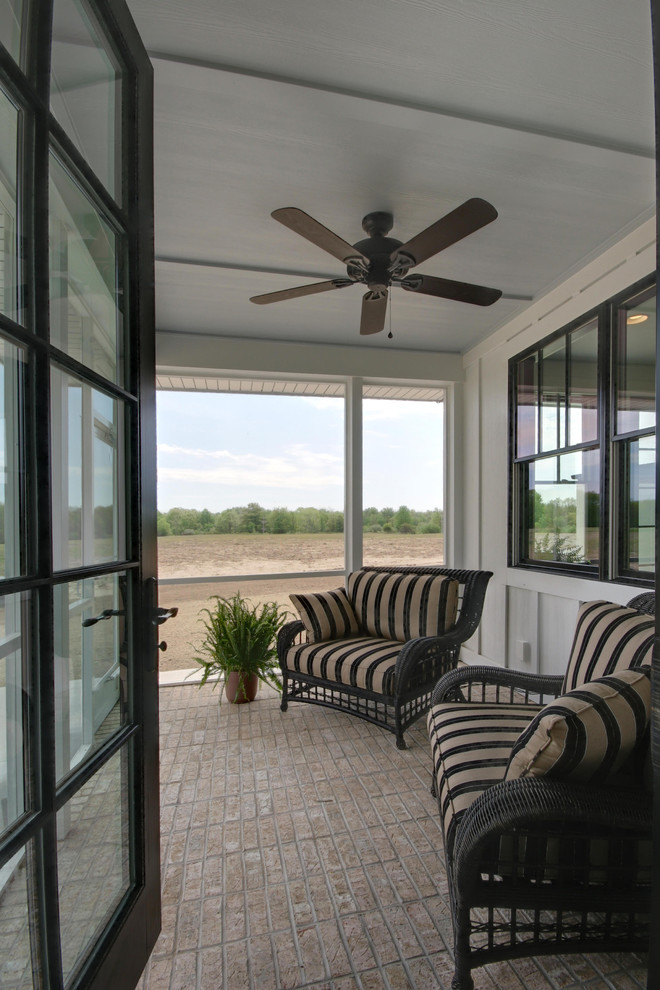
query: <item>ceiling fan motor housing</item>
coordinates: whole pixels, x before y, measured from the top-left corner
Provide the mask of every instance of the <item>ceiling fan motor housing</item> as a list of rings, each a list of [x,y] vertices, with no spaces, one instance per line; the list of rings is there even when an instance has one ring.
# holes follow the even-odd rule
[[[373,290],[384,290],[391,284],[392,266],[391,256],[403,243],[399,240],[386,236],[393,224],[393,215],[382,210],[366,215],[362,222],[363,229],[368,233],[369,237],[353,245],[357,252],[368,259],[369,265],[366,273],[363,267],[348,261],[347,270],[349,278],[366,283]]]

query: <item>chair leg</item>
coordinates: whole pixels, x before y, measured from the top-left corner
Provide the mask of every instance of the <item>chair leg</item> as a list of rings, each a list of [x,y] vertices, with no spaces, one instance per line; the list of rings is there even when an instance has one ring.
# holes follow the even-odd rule
[[[456,909],[455,902],[452,906],[454,928],[454,956],[455,970],[450,990],[474,990],[474,982],[471,975],[469,937],[470,929],[470,914],[469,909]]]
[[[401,725],[401,714],[398,705],[397,705],[394,716],[395,720],[395,733],[397,750],[405,750],[407,747],[403,735],[403,731]]]
[[[285,674],[282,678],[282,688],[281,701],[280,708],[282,712],[286,712],[288,707],[287,694],[288,680]]]
[[[474,990],[474,982],[471,976],[469,969],[462,975],[460,975],[458,967],[456,967],[454,976],[451,985],[451,990]]]

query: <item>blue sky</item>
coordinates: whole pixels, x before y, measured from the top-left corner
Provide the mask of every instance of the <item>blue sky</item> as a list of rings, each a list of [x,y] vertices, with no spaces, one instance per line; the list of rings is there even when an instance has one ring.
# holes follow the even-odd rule
[[[158,507],[163,512],[175,506],[215,511],[256,501],[265,508],[311,506],[330,509],[344,509],[343,400],[339,398],[172,392],[157,392],[158,432]],[[365,400],[363,408],[364,434],[364,505],[380,507],[405,505],[420,510],[442,507],[442,403]]]

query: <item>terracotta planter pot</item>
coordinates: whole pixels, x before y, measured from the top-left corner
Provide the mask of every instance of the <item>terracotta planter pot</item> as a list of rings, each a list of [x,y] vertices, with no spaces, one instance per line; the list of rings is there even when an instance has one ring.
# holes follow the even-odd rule
[[[255,674],[243,677],[243,684],[241,689],[240,684],[240,676],[239,672],[231,672],[227,674],[225,684],[225,693],[226,697],[229,702],[238,704],[250,702],[254,700],[256,696],[258,688],[258,678]]]

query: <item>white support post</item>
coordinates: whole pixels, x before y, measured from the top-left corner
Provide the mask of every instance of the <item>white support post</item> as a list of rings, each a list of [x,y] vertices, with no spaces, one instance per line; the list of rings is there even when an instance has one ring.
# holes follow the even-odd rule
[[[463,411],[464,391],[461,383],[453,383],[446,388],[444,427],[444,501],[443,520],[444,542],[444,558],[446,566],[464,567],[463,525],[464,484],[463,442]]]
[[[362,402],[363,380],[359,378],[350,378],[346,384],[345,407],[345,502],[344,525],[345,563],[346,574],[361,567],[363,558],[362,519],[363,506],[362,501],[363,470],[362,457],[362,437],[363,427]]]

